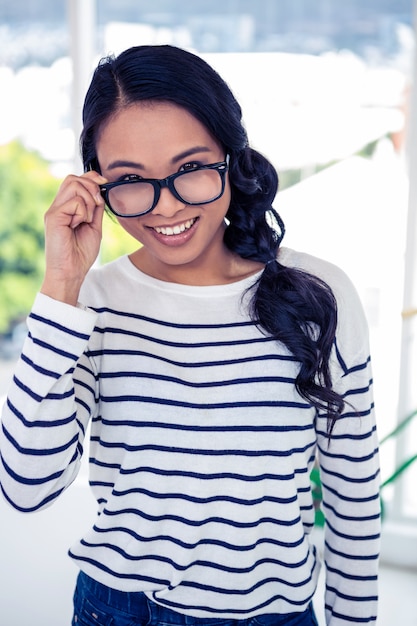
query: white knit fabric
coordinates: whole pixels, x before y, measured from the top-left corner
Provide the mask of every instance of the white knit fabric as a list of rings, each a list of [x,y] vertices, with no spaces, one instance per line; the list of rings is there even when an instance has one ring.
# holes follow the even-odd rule
[[[331,365],[334,387],[347,398],[345,413],[336,424],[330,446],[326,437],[326,414],[321,415],[298,394],[293,383],[299,366],[287,349],[261,332],[249,319],[247,290],[257,277],[226,285],[197,287],[161,282],[139,272],[126,256],[88,274],[76,309],[39,294],[28,320],[29,332],[2,417],[0,480],[5,498],[20,511],[31,511],[49,505],[77,477],[87,424],[91,421],[90,482],[99,507],[95,524],[69,552],[83,571],[104,584],[123,591],[143,591],[154,601],[191,616],[241,619],[264,613],[287,613],[304,610],[314,595],[320,564],[309,537],[315,519],[309,477],[317,453],[320,464],[324,497],[327,624],[373,623],[376,613],[376,582],[379,539],[378,461],[367,328],[358,296],[345,274],[332,264],[283,248],[278,259],[285,265],[302,268],[322,278],[332,287],[338,302],[338,331]]]

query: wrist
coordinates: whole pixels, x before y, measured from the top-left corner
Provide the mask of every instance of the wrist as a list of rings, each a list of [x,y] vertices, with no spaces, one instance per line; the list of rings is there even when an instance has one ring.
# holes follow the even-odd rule
[[[55,300],[74,306],[76,306],[78,301],[81,285],[82,284],[75,280],[71,281],[55,280],[49,278],[45,278],[39,292]]]

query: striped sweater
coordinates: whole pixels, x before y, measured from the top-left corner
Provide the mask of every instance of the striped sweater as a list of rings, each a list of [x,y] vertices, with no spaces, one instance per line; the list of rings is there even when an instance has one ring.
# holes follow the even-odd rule
[[[317,457],[320,463],[325,517],[326,616],[328,626],[374,622],[376,613],[376,588],[379,541],[378,454],[372,399],[372,381],[366,324],[357,294],[343,272],[327,262],[284,248],[279,251],[282,264],[302,268],[322,278],[332,287],[338,302],[338,328],[331,364],[334,387],[348,400],[345,412],[337,422],[330,447],[326,437],[326,414],[320,414],[297,392],[294,383],[299,365],[285,347],[262,333],[248,317],[248,289],[257,277],[221,286],[189,286],[158,281],[138,271],[126,256],[88,274],[80,298],[83,306],[72,307],[38,294],[28,321],[29,331],[2,416],[0,479],[3,496],[20,511],[33,511],[51,504],[76,477],[85,445],[84,436],[90,424],[89,479],[99,508],[95,524],[69,552],[81,569],[101,583],[122,591],[144,591],[151,600],[190,616],[243,619],[264,613],[288,613],[304,610],[314,595],[320,566],[319,556],[309,537],[315,520],[309,474]]]

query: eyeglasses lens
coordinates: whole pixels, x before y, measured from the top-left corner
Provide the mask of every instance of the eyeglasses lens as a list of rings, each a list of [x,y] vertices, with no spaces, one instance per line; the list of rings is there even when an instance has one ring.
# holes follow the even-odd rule
[[[109,203],[114,211],[121,215],[130,215],[144,213],[152,206],[154,198],[154,189],[152,185],[148,183],[136,182],[111,188],[108,195]]]
[[[185,173],[174,180],[174,186],[177,192],[185,202],[192,203],[201,203],[208,202],[216,198],[221,192],[221,178],[218,171],[213,169],[207,169],[205,170],[198,170]]]

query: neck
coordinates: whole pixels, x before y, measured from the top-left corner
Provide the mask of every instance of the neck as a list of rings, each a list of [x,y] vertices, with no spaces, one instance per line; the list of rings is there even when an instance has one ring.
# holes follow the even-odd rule
[[[197,261],[179,265],[172,265],[164,263],[149,254],[145,248],[141,248],[129,256],[132,263],[145,274],[162,281],[193,286],[205,286],[227,284],[236,282],[258,272],[263,268],[263,264],[250,260],[242,258],[224,247],[222,253],[218,255],[213,263],[206,259],[204,263]]]

